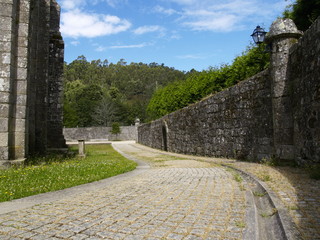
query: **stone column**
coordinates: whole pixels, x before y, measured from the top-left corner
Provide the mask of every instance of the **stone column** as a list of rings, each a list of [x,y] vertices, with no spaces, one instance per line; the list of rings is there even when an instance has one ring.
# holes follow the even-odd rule
[[[292,84],[288,78],[287,67],[289,56],[289,50],[291,46],[297,42],[297,40],[302,34],[296,27],[294,23],[291,19],[277,19],[271,26],[266,38],[266,42],[271,44],[272,51],[270,69],[271,67],[271,85],[273,116],[273,125],[274,155],[277,159],[286,160],[294,160],[293,132],[293,121],[291,97],[292,93]]]
[[[60,8],[55,0],[51,0],[50,11],[50,30],[49,53],[49,66],[48,93],[48,101],[47,140],[47,144],[48,150],[57,149],[67,148],[63,134],[63,77],[64,55],[64,42],[61,35],[60,30]]]
[[[30,0],[11,1],[5,0],[0,0],[0,29],[1,33],[0,42],[0,165],[9,165],[23,161],[27,153],[26,140],[27,133],[26,129],[27,81],[28,30],[29,20],[29,14]]]

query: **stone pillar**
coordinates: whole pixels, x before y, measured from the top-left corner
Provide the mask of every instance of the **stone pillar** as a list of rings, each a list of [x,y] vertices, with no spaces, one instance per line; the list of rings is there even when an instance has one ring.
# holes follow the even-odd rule
[[[84,157],[86,156],[85,151],[85,140],[78,140],[78,150],[79,152],[78,156],[80,157]]]
[[[11,1],[5,0],[0,0],[0,29],[1,33],[0,42],[0,126],[0,165],[9,165],[14,163],[23,161],[27,153],[27,147],[26,137],[27,133],[26,126],[26,120],[27,116],[26,112],[27,104],[27,81],[28,43],[29,31],[28,33],[30,1],[28,0]]]
[[[271,44],[272,51],[270,69],[271,67],[271,88],[272,98],[273,120],[274,155],[277,159],[286,160],[294,160],[293,132],[293,126],[292,103],[291,98],[293,87],[288,78],[287,67],[289,56],[289,50],[291,46],[297,42],[297,40],[302,34],[296,27],[294,23],[291,19],[277,19],[271,26],[266,38],[266,42]]]
[[[49,53],[49,67],[48,96],[48,109],[47,132],[47,144],[48,150],[52,149],[67,148],[63,134],[63,77],[64,55],[64,42],[61,35],[60,30],[60,8],[55,0],[51,0],[50,11],[50,30]]]
[[[64,45],[59,30],[60,7],[55,0],[0,0],[0,119],[0,165],[10,165],[24,160],[28,155],[38,153],[46,153],[48,146],[49,136],[53,146],[64,147],[65,143],[62,133],[62,86],[63,57]]]

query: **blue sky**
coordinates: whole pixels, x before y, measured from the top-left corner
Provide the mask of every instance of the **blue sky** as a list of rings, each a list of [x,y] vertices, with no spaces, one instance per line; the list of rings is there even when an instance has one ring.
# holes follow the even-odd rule
[[[149,63],[154,62],[184,71],[188,71],[193,68],[199,71],[226,63],[231,63],[234,58],[242,53],[252,41],[250,35],[258,24],[268,30],[272,22],[278,17],[292,0],[149,0],[57,0],[61,7],[61,31],[65,41],[65,61],[69,63],[81,55],[85,56],[88,61],[99,59],[115,63],[123,59],[129,64],[133,62]]]

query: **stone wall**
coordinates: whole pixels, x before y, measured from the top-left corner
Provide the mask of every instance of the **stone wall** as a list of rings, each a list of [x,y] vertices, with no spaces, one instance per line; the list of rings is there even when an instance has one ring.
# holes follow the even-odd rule
[[[239,84],[207,98],[197,103],[165,116],[162,118],[147,124],[140,125],[138,129],[138,142],[151,147],[168,151],[189,154],[246,159],[258,159],[274,157],[281,160],[295,160],[300,163],[320,163],[320,19],[318,19],[299,41],[295,40],[302,34],[294,27],[293,21],[277,19],[270,28],[269,40],[272,45],[272,51],[271,68]]]
[[[97,141],[102,140],[109,141],[122,140],[120,141],[133,140],[137,141],[137,127],[135,126],[122,126],[120,127],[121,133],[116,135],[111,133],[112,128],[110,127],[99,127],[77,128],[64,128],[63,131],[64,136],[67,141],[75,141],[80,140],[93,141]]]
[[[8,164],[25,159],[29,154],[44,153],[51,147],[65,147],[64,140],[62,134],[62,115],[61,102],[63,55],[63,43],[59,29],[59,15],[60,9],[55,0],[0,0],[0,28],[1,32],[0,39],[0,165]],[[51,135],[55,137],[56,141],[49,141]]]
[[[272,149],[272,126],[270,86],[270,80],[269,71],[264,71],[257,75],[230,88],[216,94],[200,102],[170,114],[156,121],[146,124],[141,125],[138,129],[138,139],[139,143],[155,148],[181,153],[198,155],[237,158],[241,158],[270,157]]]
[[[296,159],[303,162],[315,162],[320,163],[320,17],[318,20],[310,29],[306,31],[303,38],[301,38],[297,44],[291,48],[290,54],[288,74],[292,84],[291,92],[292,94],[293,116],[294,122],[294,133],[293,137]]]

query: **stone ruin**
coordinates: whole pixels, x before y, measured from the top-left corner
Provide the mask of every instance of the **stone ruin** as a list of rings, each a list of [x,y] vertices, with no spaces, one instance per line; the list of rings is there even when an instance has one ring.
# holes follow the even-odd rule
[[[60,7],[55,0],[0,0],[0,126],[0,166],[23,162],[28,155],[43,154],[50,150],[66,148],[65,140],[63,136],[62,99],[63,82],[64,44],[59,28],[60,22]]]

